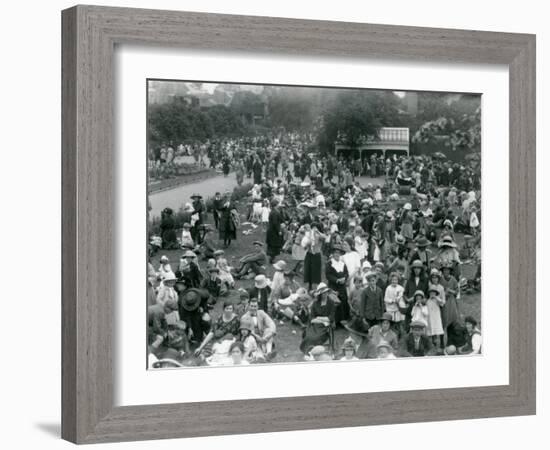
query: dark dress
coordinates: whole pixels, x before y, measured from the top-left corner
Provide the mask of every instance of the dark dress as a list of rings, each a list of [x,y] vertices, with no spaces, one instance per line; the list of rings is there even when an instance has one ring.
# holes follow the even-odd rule
[[[219,239],[224,240],[228,239],[235,240],[236,238],[236,227],[233,221],[230,208],[224,207],[221,211],[219,226]]]
[[[281,231],[282,216],[280,211],[276,208],[274,208],[269,215],[267,230],[266,234],[267,254],[272,258],[273,258],[280,254],[284,241]]]
[[[175,221],[172,215],[167,214],[163,214],[160,225],[162,241],[163,248],[168,249],[177,248],[178,246],[176,233],[175,228]]]
[[[225,335],[229,334],[233,335],[236,339],[239,335],[240,329],[240,318],[236,314],[229,322],[225,322],[222,315],[213,323],[211,331],[212,331],[214,337],[203,349],[202,354],[207,357],[212,355],[213,344],[216,342],[220,342]]]
[[[322,305],[320,300],[314,301],[311,306],[310,322],[304,332],[302,341],[300,345],[300,349],[303,353],[307,353],[313,346],[322,345],[328,340],[331,332],[331,327],[333,327],[335,322],[336,305],[328,298],[325,305]],[[311,320],[317,317],[329,317],[331,324],[329,328],[319,323],[311,323]]]
[[[337,324],[344,320],[349,320],[350,314],[350,310],[347,293],[347,282],[349,275],[346,265],[342,262],[343,269],[339,271],[337,271],[330,260],[326,266],[325,274],[328,283],[328,287],[336,292],[341,303],[336,308],[335,317],[335,321]],[[342,284],[337,283],[337,279],[343,278],[347,281]]]

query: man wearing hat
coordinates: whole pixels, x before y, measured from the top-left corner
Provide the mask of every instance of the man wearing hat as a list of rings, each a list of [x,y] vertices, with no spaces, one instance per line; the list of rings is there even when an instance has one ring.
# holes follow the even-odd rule
[[[430,355],[433,351],[433,347],[430,338],[425,335],[425,323],[420,321],[411,321],[409,334],[404,337],[400,345],[400,356],[407,356],[418,357]]]
[[[261,241],[254,241],[253,244],[254,248],[254,252],[246,255],[239,260],[241,265],[234,277],[238,279],[246,275],[250,272],[255,275],[263,273],[265,270],[265,266],[267,263],[267,256],[263,249],[264,245]]]
[[[250,299],[255,298],[258,300],[259,308],[267,313],[269,310],[269,301],[271,293],[271,287],[268,285],[267,278],[264,274],[260,274],[255,276],[254,282],[254,286],[248,291]]]

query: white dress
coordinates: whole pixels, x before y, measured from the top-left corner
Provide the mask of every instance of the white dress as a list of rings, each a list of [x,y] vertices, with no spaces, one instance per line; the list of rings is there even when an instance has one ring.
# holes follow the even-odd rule
[[[428,311],[426,335],[431,336],[443,335],[444,333],[442,322],[441,312],[441,308],[444,304],[444,300],[439,297],[432,297],[428,299],[426,304]]]

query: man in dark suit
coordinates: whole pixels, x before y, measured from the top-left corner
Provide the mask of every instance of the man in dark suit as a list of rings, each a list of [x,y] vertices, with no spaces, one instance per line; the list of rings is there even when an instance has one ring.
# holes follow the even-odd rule
[[[372,271],[367,273],[366,279],[367,277],[368,286],[361,292],[360,309],[360,317],[370,326],[376,325],[382,317],[385,311],[384,299],[384,295],[377,283],[378,274],[374,271]]]

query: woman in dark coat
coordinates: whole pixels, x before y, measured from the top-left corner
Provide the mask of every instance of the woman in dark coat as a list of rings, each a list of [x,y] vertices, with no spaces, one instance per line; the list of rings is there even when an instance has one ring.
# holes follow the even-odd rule
[[[232,240],[236,240],[236,234],[237,228],[233,218],[232,212],[232,208],[229,202],[226,202],[221,209],[219,227],[219,237],[224,243],[224,247],[228,247],[231,243]]]
[[[269,262],[273,263],[275,257],[279,255],[283,245],[284,241],[282,230],[283,219],[282,214],[278,206],[278,201],[274,199],[271,203],[272,210],[269,215],[266,235],[267,253],[270,259]]]
[[[327,263],[325,273],[329,288],[336,292],[341,303],[336,307],[335,320],[336,324],[349,320],[350,312],[347,293],[347,283],[349,275],[346,265],[342,259],[345,250],[339,246],[334,246],[332,249],[332,256],[329,262]]]
[[[176,233],[175,228],[175,221],[173,215],[173,210],[170,208],[165,208],[161,214],[161,221],[160,225],[162,241],[162,245],[164,249],[174,249],[179,247],[178,245]]]

